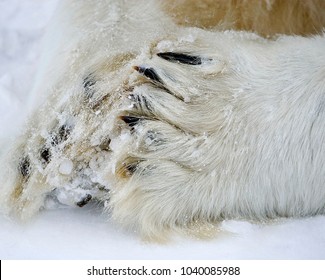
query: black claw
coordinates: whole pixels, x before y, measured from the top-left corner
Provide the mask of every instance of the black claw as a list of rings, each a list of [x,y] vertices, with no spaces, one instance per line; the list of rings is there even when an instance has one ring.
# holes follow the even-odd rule
[[[45,162],[44,163],[48,164],[50,162],[51,156],[51,152],[49,148],[47,147],[43,147],[40,152],[41,159]]]
[[[156,55],[168,61],[182,63],[182,64],[197,65],[201,65],[202,63],[202,59],[198,56],[194,56],[181,53],[166,52],[164,53],[159,53]]]
[[[18,168],[20,172],[23,177],[28,178],[30,174],[31,171],[30,160],[28,156],[24,156],[26,157],[22,158],[19,164]]]
[[[136,172],[137,166],[139,164],[135,163],[131,163],[125,166],[125,167],[127,171],[128,175],[130,175],[134,174],[135,170]]]
[[[163,84],[163,82],[159,77],[155,70],[153,68],[149,68],[143,67],[134,66],[133,68],[141,74],[145,76],[151,80],[158,83]]]
[[[124,171],[123,173],[124,177],[128,177],[133,175],[136,171],[138,168],[138,164],[141,162],[139,161],[134,161],[136,162],[132,162],[125,164],[124,165]]]
[[[117,173],[123,178],[128,178],[132,176],[138,169],[139,168],[139,164],[141,161],[142,160],[137,160],[131,159],[133,160],[129,160],[123,163],[122,164],[119,168]]]
[[[77,206],[82,207],[86,205],[92,198],[93,197],[89,194],[87,194],[82,200],[76,203]]]
[[[140,120],[141,119],[137,117],[127,116],[122,116],[120,117],[121,119],[122,120],[132,128],[136,125],[137,125]]]

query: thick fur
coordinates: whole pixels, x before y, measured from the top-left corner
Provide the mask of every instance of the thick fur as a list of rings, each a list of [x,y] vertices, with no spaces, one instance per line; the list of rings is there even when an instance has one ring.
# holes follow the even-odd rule
[[[204,12],[195,15],[197,2],[205,9],[219,11],[212,1],[95,1],[69,1],[62,3],[49,33],[46,46],[48,50],[34,89],[30,117],[26,125],[26,130],[8,150],[1,163],[1,203],[4,212],[26,219],[47,205],[49,196],[62,203],[83,206],[92,198],[104,202],[105,207],[118,222],[138,232],[148,240],[167,240],[168,232],[179,230],[203,236],[212,234],[218,221],[233,218],[263,221],[279,217],[298,217],[325,213],[325,52],[325,36],[320,32],[324,25],[325,14],[320,8],[323,1],[259,1],[258,9],[252,9],[248,1],[232,1],[233,6],[217,1],[223,7],[224,13],[215,12],[207,24]],[[244,23],[259,16],[263,10],[266,22],[279,14],[288,16],[270,26]],[[289,34],[308,34],[309,37],[279,35],[271,40],[257,35],[272,36],[279,32]],[[228,25],[235,29],[248,29],[256,33],[238,31],[215,31]],[[246,12],[244,19],[238,16],[238,8]],[[65,36],[52,39],[64,29]],[[227,19],[232,10],[236,17]],[[296,3],[292,7],[284,2]]]

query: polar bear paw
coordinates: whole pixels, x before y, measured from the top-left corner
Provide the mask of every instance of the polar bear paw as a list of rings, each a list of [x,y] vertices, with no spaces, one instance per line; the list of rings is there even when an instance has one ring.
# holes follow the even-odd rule
[[[127,140],[122,144],[113,144],[120,139],[112,139],[114,159],[116,163],[116,184],[112,190],[109,205],[115,219],[139,232],[144,238],[152,240],[164,240],[170,231],[177,231],[181,228],[191,235],[202,237],[212,237],[219,231],[216,223],[220,221],[223,204],[220,200],[222,189],[217,186],[219,172],[227,172],[220,167],[223,163],[221,148],[225,149],[224,142],[231,146],[239,137],[234,130],[240,130],[245,119],[239,120],[233,112],[234,97],[227,84],[234,78],[229,59],[219,52],[213,52],[215,40],[211,40],[205,47],[190,44],[173,47],[166,43],[159,43],[148,58],[132,66],[137,74],[130,91],[124,96],[129,103],[128,108],[120,111],[116,120],[116,126],[129,130]],[[169,50],[163,51],[160,45],[168,45]]]

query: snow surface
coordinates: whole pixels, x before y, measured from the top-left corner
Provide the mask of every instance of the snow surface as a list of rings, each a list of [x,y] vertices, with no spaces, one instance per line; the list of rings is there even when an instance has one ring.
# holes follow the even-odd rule
[[[294,219],[282,220],[272,224],[260,225],[242,221],[227,221],[222,224],[223,228],[232,233],[210,241],[203,241],[187,238],[178,237],[174,242],[164,245],[143,243],[136,234],[119,228],[110,218],[102,214],[96,205],[90,204],[82,208],[56,208],[42,212],[32,221],[25,224],[20,224],[4,216],[0,216],[0,259],[325,259],[325,216],[320,216],[302,219]],[[24,119],[24,110],[37,68],[41,41],[47,23],[57,4],[57,0],[0,0],[0,145],[8,136],[15,135],[19,130]],[[62,167],[63,172],[69,172],[69,162]]]

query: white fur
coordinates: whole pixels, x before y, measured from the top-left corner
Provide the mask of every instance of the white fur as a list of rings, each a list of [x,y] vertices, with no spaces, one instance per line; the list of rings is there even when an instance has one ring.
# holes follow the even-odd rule
[[[179,101],[165,91],[146,84],[134,90],[156,109],[153,120],[140,122],[136,127],[136,137],[122,148],[126,157],[146,159],[139,164],[139,169],[128,182],[121,181],[116,193],[112,196],[113,214],[124,223],[133,225],[145,235],[150,237],[169,227],[186,225],[194,221],[217,221],[224,218],[241,218],[259,220],[280,217],[296,217],[324,213],[325,205],[325,144],[324,118],[325,114],[325,56],[323,52],[325,38],[321,36],[313,38],[283,37],[274,42],[262,40],[243,33],[222,33],[218,34],[198,31],[198,39],[187,46],[182,44],[173,51],[197,53],[216,59],[206,65],[190,66],[167,62],[155,57],[145,64],[156,69],[170,91],[188,102]],[[148,131],[157,133],[156,141],[163,140],[161,144],[147,142]],[[193,34],[197,30],[188,30]],[[215,66],[216,72],[210,71]]]
[[[228,31],[224,32],[211,32],[200,29],[179,27],[163,15],[155,1],[137,1],[137,5],[118,1],[80,2],[70,0],[63,4],[60,20],[67,37],[62,37],[39,77],[33,95],[38,101],[31,116],[24,135],[19,138],[2,161],[2,189],[1,202],[5,211],[27,219],[45,205],[46,197],[51,193],[59,197],[66,193],[66,200],[80,199],[86,192],[106,203],[106,207],[119,222],[137,231],[146,238],[158,240],[165,239],[169,230],[189,229],[201,235],[213,228],[208,225],[226,218],[262,220],[279,217],[298,217],[325,213],[325,72],[324,35],[306,38],[286,36],[273,40],[266,40],[252,33]],[[40,148],[49,144],[60,127],[68,124],[72,131],[67,138],[51,148],[51,161],[45,165],[40,158]],[[167,61],[157,56],[161,52],[178,52],[202,57],[202,65],[188,65]],[[153,68],[164,83],[164,87],[156,85],[133,70],[132,66]],[[16,169],[23,155],[27,155],[31,163],[31,171],[26,181]],[[134,115],[144,118],[132,130],[118,117],[127,115]],[[89,99],[82,85],[86,77],[91,77],[97,82],[88,89]],[[59,172],[64,162],[69,162],[69,172]],[[109,148],[100,148],[107,137],[111,139]],[[63,16],[70,9],[76,12],[71,18]],[[124,168],[134,163],[133,175]]]

